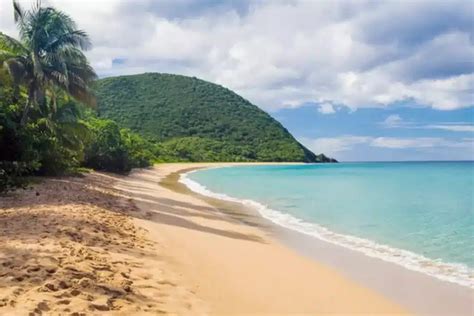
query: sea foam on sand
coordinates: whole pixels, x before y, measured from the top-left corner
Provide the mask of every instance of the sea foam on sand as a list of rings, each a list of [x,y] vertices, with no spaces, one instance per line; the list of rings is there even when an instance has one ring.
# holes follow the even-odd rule
[[[410,270],[420,272],[431,276],[441,280],[450,282],[474,289],[474,271],[463,264],[446,263],[439,260],[430,259],[418,254],[405,250],[395,248],[358,237],[336,233],[318,224],[306,222],[289,214],[284,213],[280,211],[272,209],[258,202],[247,199],[240,199],[229,196],[225,194],[212,192],[207,188],[199,183],[189,178],[188,175],[199,170],[195,170],[182,174],[179,181],[196,193],[214,198],[239,203],[256,211],[263,217],[278,225],[319,239],[334,244],[361,252],[365,255],[400,265]]]

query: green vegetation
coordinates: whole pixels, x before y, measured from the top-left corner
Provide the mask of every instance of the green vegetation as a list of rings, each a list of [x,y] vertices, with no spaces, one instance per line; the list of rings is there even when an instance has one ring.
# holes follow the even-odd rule
[[[291,134],[269,115],[228,89],[198,79],[175,75],[151,74],[111,78],[96,81],[96,75],[82,51],[90,46],[88,35],[78,28],[68,15],[51,7],[41,7],[39,2],[26,12],[13,1],[14,16],[20,35],[19,41],[0,31],[0,193],[25,186],[28,175],[60,175],[76,173],[85,167],[116,172],[129,172],[132,168],[150,166],[153,162],[174,161],[287,161],[324,162],[332,160],[323,155],[315,155],[296,141]],[[98,113],[87,107],[97,104],[91,86],[95,81],[98,101]]]
[[[86,111],[84,105],[93,105],[96,101],[89,84],[97,77],[81,50],[89,47],[89,41],[85,32],[78,30],[69,16],[50,7],[44,8],[37,4],[26,12],[14,1],[14,16],[20,35],[20,41],[0,32],[0,193],[26,185],[25,177],[29,175],[62,175],[71,173],[83,166],[119,172],[125,172],[134,167],[143,167],[151,164],[154,157],[146,147],[151,145],[139,136],[127,130],[118,128],[116,123],[96,118],[90,110]]]
[[[129,171],[133,168],[150,166],[155,158],[152,152],[153,145],[136,134],[126,129],[121,129],[114,121],[95,118],[96,117],[88,117],[87,124],[92,136],[88,142],[84,151],[84,165],[98,170],[105,170],[115,172],[125,172]]]
[[[286,129],[269,115],[235,93],[218,85],[194,78],[177,75],[165,74],[148,73],[139,75],[114,77],[98,80],[96,87],[96,92],[100,117],[111,119],[155,142],[161,142],[162,151],[159,155],[160,160],[201,161],[284,161],[309,162],[330,161],[324,156],[317,156],[296,141]]]
[[[30,110],[35,107],[40,109],[43,113],[55,111],[57,94],[64,92],[87,104],[93,103],[94,99],[89,88],[89,84],[96,79],[96,74],[88,62],[82,51],[90,45],[89,38],[85,32],[77,28],[73,20],[67,14],[50,7],[42,8],[39,1],[28,11],[23,10],[15,0],[13,4],[14,12],[14,19],[20,34],[20,41],[0,32],[0,40],[1,60],[13,79],[14,86],[23,85],[27,94],[27,99],[23,109],[21,124],[25,125]],[[19,93],[18,88],[14,92]]]

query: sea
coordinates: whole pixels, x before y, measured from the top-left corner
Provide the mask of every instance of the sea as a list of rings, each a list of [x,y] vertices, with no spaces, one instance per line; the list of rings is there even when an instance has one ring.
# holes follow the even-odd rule
[[[238,166],[202,169],[182,175],[180,181],[198,193],[221,199],[242,203],[277,225],[344,247],[430,275],[439,279],[474,288],[474,161],[464,162],[382,162],[322,164]]]

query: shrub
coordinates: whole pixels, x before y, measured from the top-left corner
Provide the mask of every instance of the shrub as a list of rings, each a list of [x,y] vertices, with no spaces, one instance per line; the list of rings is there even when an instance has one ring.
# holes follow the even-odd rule
[[[24,175],[28,175],[38,167],[33,163],[29,164],[25,162],[9,161],[0,161],[0,193],[4,193],[13,190],[17,188],[25,188],[27,184],[27,181]]]
[[[91,141],[87,145],[85,149],[85,158],[84,165],[99,170],[103,170],[115,172],[127,172],[131,170],[131,166],[128,152],[125,143],[122,139],[119,126],[114,122],[110,120],[92,119],[88,123],[93,134]]]
[[[90,141],[86,146],[85,151],[85,158],[84,165],[99,170],[104,170],[114,172],[128,172],[133,168],[150,166],[155,158],[152,152],[153,145],[138,135],[127,129],[120,129],[118,125],[113,121],[90,117],[87,121],[87,123],[93,135]]]

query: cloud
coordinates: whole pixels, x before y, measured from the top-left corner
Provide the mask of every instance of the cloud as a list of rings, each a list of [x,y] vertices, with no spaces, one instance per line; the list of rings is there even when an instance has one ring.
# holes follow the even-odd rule
[[[307,138],[301,138],[300,140],[304,145],[312,150],[317,153],[324,153],[328,155],[336,155],[341,152],[352,150],[353,147],[357,145],[366,143],[370,141],[372,137],[364,136],[357,136],[347,135],[349,136],[333,137],[326,137],[313,139]]]
[[[320,103],[318,106],[318,112],[322,113],[323,114],[334,114],[336,112],[334,106],[330,103]]]
[[[474,125],[466,125],[468,124],[460,125],[447,124],[443,125],[430,125],[424,126],[424,128],[429,129],[438,129],[456,132],[474,132]]]
[[[403,121],[399,114],[393,114],[395,115],[390,115],[383,121],[380,124],[385,127],[392,128],[401,126],[403,123]]]
[[[330,113],[334,106],[346,106],[353,110],[366,107],[386,107],[398,102],[408,101],[441,110],[450,110],[473,105],[474,77],[473,73],[474,37],[472,25],[474,5],[471,1],[313,1],[301,0],[249,1],[176,0],[152,1],[113,0],[97,1],[44,0],[44,2],[67,12],[90,34],[95,46],[87,54],[101,76],[139,73],[147,71],[169,72],[195,76],[229,87],[251,101],[267,110],[299,106],[305,103],[323,103],[322,112]],[[0,0],[0,30],[14,35],[14,28],[10,0]],[[22,1],[26,7],[29,1]]]
[[[346,152],[352,151],[357,147],[364,146],[363,151],[368,151],[370,147],[396,150],[417,149],[415,150],[433,149],[437,149],[441,152],[445,152],[449,149],[454,149],[454,148],[466,150],[474,154],[474,138],[450,139],[438,137],[415,137],[411,138],[389,137],[357,136],[355,135],[345,135],[345,136],[317,138],[313,139],[309,138],[301,138],[300,141],[310,149],[317,153],[323,152],[329,155],[337,157]]]
[[[474,126],[472,123],[462,122],[438,123],[432,124],[423,124],[415,122],[408,122],[402,119],[400,115],[396,114],[388,115],[387,118],[378,124],[386,128],[396,128],[419,129],[435,129],[456,132],[474,132]]]
[[[390,148],[394,149],[417,148],[427,148],[434,147],[447,144],[442,138],[429,137],[409,138],[384,137],[383,137],[379,137],[371,139],[370,146],[375,147]]]

